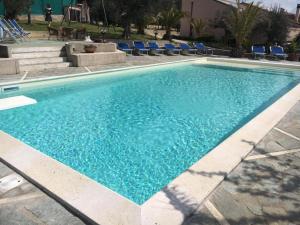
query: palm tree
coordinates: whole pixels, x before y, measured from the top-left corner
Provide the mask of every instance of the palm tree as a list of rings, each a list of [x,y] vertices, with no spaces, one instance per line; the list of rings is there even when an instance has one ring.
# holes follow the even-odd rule
[[[228,28],[235,39],[236,45],[236,56],[240,56],[242,52],[242,45],[246,39],[249,34],[252,30],[254,26],[257,21],[257,15],[258,17],[260,10],[260,6],[258,2],[258,4],[254,4],[254,2],[244,5],[241,4],[240,0],[236,0],[237,7],[232,9],[230,15],[226,18],[225,22]]]
[[[205,29],[206,25],[204,21],[201,19],[191,19],[191,25],[193,29],[193,32],[196,37],[199,37],[204,29]]]
[[[166,30],[165,39],[170,39],[171,35],[171,29],[177,25],[182,17],[184,17],[185,14],[182,12],[173,7],[169,10],[164,11],[160,13],[159,13],[158,17],[161,24]]]

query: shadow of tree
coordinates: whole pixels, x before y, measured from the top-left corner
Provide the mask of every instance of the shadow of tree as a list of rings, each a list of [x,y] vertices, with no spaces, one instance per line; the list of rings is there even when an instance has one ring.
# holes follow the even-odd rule
[[[184,193],[179,190],[178,190],[177,186],[173,186],[175,187],[167,187],[163,189],[164,194],[165,193],[173,207],[178,210],[182,212],[184,215],[189,214],[193,212],[197,209],[198,205],[198,203],[187,197]]]

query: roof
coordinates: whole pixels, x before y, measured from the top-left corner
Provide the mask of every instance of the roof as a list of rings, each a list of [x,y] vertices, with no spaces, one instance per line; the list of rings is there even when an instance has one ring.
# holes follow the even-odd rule
[[[237,6],[236,1],[237,0],[215,0],[215,1],[228,5],[236,7]]]

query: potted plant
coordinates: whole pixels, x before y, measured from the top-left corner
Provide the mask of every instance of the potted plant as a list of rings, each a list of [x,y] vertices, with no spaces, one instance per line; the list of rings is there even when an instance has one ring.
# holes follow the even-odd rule
[[[293,42],[291,42],[287,49],[288,55],[288,60],[293,61],[299,61],[299,57],[297,53],[297,44],[294,40]]]
[[[92,44],[88,44],[90,45],[85,45],[84,48],[85,52],[88,53],[94,53],[96,50],[97,48],[98,47]]]

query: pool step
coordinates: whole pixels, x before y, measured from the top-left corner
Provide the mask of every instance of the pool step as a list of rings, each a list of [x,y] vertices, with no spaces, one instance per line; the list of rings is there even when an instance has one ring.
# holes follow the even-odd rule
[[[56,63],[67,62],[67,57],[46,57],[44,58],[33,58],[19,59],[19,64],[20,66],[27,65],[42,64],[42,63],[46,64],[51,63]]]
[[[12,49],[12,58],[18,59],[20,67],[20,71],[33,71],[49,69],[54,68],[65,68],[73,65],[67,60],[66,53],[64,46],[47,46],[37,47],[31,46],[33,47],[18,47]]]
[[[63,62],[59,63],[49,63],[45,64],[45,63],[29,65],[20,65],[20,71],[33,71],[49,69],[54,68],[64,68],[72,66],[72,63],[70,62]]]
[[[65,52],[63,51],[47,51],[45,52],[34,52],[18,53],[14,53],[12,54],[12,58],[19,59],[39,58],[59,57],[63,57],[66,56]]]
[[[260,68],[258,69],[254,69],[255,72],[263,73],[268,74],[279,75],[290,76],[288,75],[293,76],[297,75],[294,73],[296,72],[290,71],[282,70],[279,68],[280,69],[272,68]]]
[[[13,54],[26,53],[43,52],[57,52],[61,51],[63,47],[61,46],[48,46],[46,47],[22,47],[12,48],[11,53]]]

